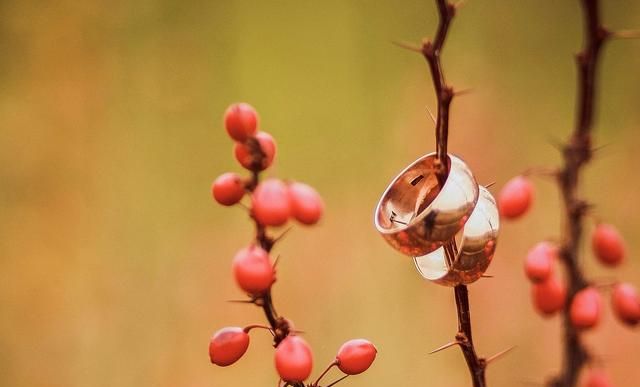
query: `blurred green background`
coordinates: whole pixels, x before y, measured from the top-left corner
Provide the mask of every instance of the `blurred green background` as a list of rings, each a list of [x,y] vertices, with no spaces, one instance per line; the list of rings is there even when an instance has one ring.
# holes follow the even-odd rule
[[[321,225],[311,228],[296,227],[277,249],[282,258],[274,294],[278,310],[302,329],[316,356],[315,376],[344,340],[363,336],[377,343],[380,357],[368,372],[343,383],[352,386],[469,386],[462,355],[454,349],[430,356],[426,353],[452,339],[457,327],[452,290],[422,281],[408,259],[394,252],[376,233],[371,222],[374,206],[390,179],[405,165],[435,147],[432,126],[425,107],[436,108],[426,64],[419,55],[393,46],[391,40],[417,41],[434,33],[436,22],[433,1],[169,1],[103,2],[90,0],[50,2],[0,1],[0,342],[0,386],[205,386],[276,385],[270,338],[255,331],[249,351],[237,365],[223,369],[210,366],[206,349],[210,334],[222,326],[263,322],[259,309],[225,302],[242,296],[230,277],[230,261],[235,251],[251,240],[252,227],[242,209],[217,207],[209,197],[210,182],[224,171],[239,171],[221,121],[229,103],[247,100],[259,110],[262,128],[274,135],[280,145],[276,165],[268,174],[309,182],[322,193],[328,209]],[[455,87],[474,91],[453,101],[450,150],[467,160],[481,183],[497,182],[494,192],[510,177],[530,166],[558,166],[557,144],[573,127],[575,74],[572,56],[581,44],[581,17],[577,1],[492,1],[468,1],[455,20],[443,54],[446,77]],[[516,223],[505,223],[489,278],[470,287],[475,340],[482,356],[516,345],[517,349],[488,369],[490,386],[538,385],[559,367],[559,319],[542,320],[533,312],[521,266],[527,249],[542,238],[557,237],[560,226],[558,194],[551,181],[537,179],[537,200],[531,215]],[[611,41],[602,60],[596,139],[603,147],[585,174],[583,191],[596,205],[595,214],[617,225],[628,240],[629,260],[617,271],[599,269],[586,247],[584,265],[590,276],[603,282],[618,278],[640,285],[638,196],[640,184],[635,175],[640,162],[640,41]],[[615,322],[608,306],[602,326],[585,337],[620,387],[640,378],[638,333]],[[640,27],[640,1],[621,0],[604,4],[604,19],[613,29]]]

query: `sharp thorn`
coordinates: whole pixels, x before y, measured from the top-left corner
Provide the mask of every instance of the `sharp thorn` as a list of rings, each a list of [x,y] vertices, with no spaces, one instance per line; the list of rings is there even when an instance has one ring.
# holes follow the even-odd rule
[[[426,108],[434,124],[436,124],[436,119],[434,115],[431,110],[430,110],[428,106]]]
[[[607,148],[613,144],[611,143],[607,143],[593,148],[592,151],[593,152],[598,152],[605,148]]]
[[[255,300],[227,300],[227,302],[232,303],[245,303],[254,304],[255,302]]]
[[[496,184],[496,181],[493,181],[485,185],[483,186],[488,189],[489,188]]]
[[[562,141],[555,137],[549,136],[548,140],[547,141],[552,147],[559,151],[562,151],[564,147]]]
[[[465,5],[466,5],[467,1],[465,0],[460,0],[453,4],[453,7],[457,10],[461,8]]]
[[[494,276],[492,275],[483,274],[481,277],[482,278],[494,278]]]
[[[282,255],[278,254],[275,259],[273,265],[274,268],[276,268],[281,256]]]
[[[640,30],[622,30],[618,31],[614,31],[610,33],[610,37],[616,39],[635,39],[640,38]]]
[[[274,244],[282,239],[292,230],[293,226],[290,226],[285,230],[278,236],[272,240],[273,245]]]
[[[416,46],[410,43],[399,41],[392,41],[392,45],[393,44],[401,48],[420,53],[422,53],[422,49],[418,46]]]
[[[490,357],[485,360],[485,364],[489,364],[503,356],[515,348],[517,346],[513,346],[511,347],[506,349],[502,351],[497,353]]]
[[[461,343],[458,341],[454,341],[446,344],[428,353],[430,354],[434,354],[441,351],[449,348],[456,345],[460,345]]]
[[[467,88],[469,89],[464,89],[456,91],[455,90],[453,95],[457,97],[460,96],[464,95],[469,94],[475,90],[471,88]]]

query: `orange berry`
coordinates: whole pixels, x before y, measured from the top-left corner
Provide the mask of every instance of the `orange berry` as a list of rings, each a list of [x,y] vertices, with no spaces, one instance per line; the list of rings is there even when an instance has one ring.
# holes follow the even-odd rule
[[[528,209],[533,201],[534,191],[532,184],[525,176],[516,176],[507,182],[500,192],[498,198],[498,207],[500,215],[508,219],[515,219],[523,215]]]
[[[625,247],[624,240],[615,227],[609,224],[598,224],[595,229],[592,235],[592,248],[595,255],[602,264],[609,266],[615,266],[619,264],[623,261],[625,254]]]

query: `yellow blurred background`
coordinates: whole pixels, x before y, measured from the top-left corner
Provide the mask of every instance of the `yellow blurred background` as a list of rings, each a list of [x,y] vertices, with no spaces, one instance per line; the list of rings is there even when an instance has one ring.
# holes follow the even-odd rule
[[[426,64],[419,55],[393,46],[391,40],[418,41],[436,30],[435,8],[431,1],[169,1],[103,2],[90,0],[50,2],[2,1],[0,9],[0,386],[205,386],[276,385],[269,335],[255,332],[249,352],[234,367],[218,368],[209,364],[206,348],[210,334],[221,327],[263,322],[259,308],[225,302],[242,296],[230,276],[230,261],[235,251],[250,241],[253,229],[243,209],[215,206],[209,195],[210,182],[224,171],[239,171],[222,125],[223,110],[232,102],[247,101],[259,109],[262,129],[274,134],[280,148],[270,175],[312,183],[324,197],[328,211],[321,225],[312,228],[296,227],[275,250],[282,256],[274,298],[279,312],[293,320],[314,348],[316,376],[346,339],[363,336],[377,343],[380,356],[369,371],[342,383],[351,386],[467,386],[470,382],[462,356],[456,348],[432,356],[426,353],[452,339],[457,327],[452,290],[422,281],[408,259],[394,252],[376,233],[371,222],[374,206],[390,179],[406,164],[434,148],[433,127],[425,107],[436,108]],[[575,74],[572,56],[581,44],[581,15],[576,1],[468,1],[455,20],[444,53],[445,74],[452,85],[474,91],[453,101],[450,149],[470,163],[480,183],[497,182],[494,192],[510,177],[530,166],[557,166],[560,160],[554,145],[565,138],[573,126]],[[517,348],[487,371],[490,386],[539,385],[559,367],[560,319],[543,320],[533,311],[521,265],[527,249],[540,239],[558,236],[560,214],[557,190],[550,180],[536,179],[537,199],[532,213],[519,223],[505,223],[489,278],[470,286],[474,334],[479,353],[488,356],[513,345]],[[618,278],[640,285],[640,215],[637,208],[640,186],[635,175],[640,162],[640,41],[611,41],[603,55],[595,132],[598,145],[605,145],[585,174],[583,192],[596,206],[594,214],[617,225],[628,241],[629,260],[616,271],[598,267],[585,246],[584,266],[591,278],[606,282]],[[620,386],[631,386],[640,378],[638,332],[618,325],[607,306],[603,325],[585,338]],[[640,27],[640,2],[630,0],[604,3],[604,19],[613,29]]]

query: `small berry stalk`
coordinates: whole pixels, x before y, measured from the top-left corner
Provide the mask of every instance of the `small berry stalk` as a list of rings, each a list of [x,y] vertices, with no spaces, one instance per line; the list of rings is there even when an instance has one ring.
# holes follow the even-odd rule
[[[264,312],[268,325],[255,324],[244,327],[229,327],[218,330],[211,338],[209,345],[209,355],[212,363],[222,367],[231,365],[240,359],[248,349],[250,342],[249,332],[256,328],[269,331],[273,338],[275,368],[280,377],[278,386],[304,387],[313,369],[313,354],[310,346],[296,331],[291,321],[276,312],[271,292],[271,288],[276,281],[276,260],[271,260],[270,253],[286,231],[276,237],[270,236],[269,228],[285,226],[291,218],[303,225],[313,225],[320,221],[324,210],[324,204],[319,194],[309,185],[298,182],[287,182],[274,178],[261,181],[261,172],[273,165],[276,152],[276,142],[270,134],[257,130],[258,116],[254,108],[244,102],[229,106],[225,114],[224,123],[228,134],[234,142],[234,155],[239,164],[250,172],[248,179],[232,172],[223,173],[212,184],[212,195],[216,202],[225,206],[239,205],[245,196],[250,196],[250,204],[245,206],[255,225],[254,241],[237,252],[232,261],[232,271],[236,285],[250,297],[245,302],[259,306]],[[320,387],[322,379],[332,367],[336,366],[346,375],[327,385],[331,387],[348,376],[364,372],[373,362],[377,353],[375,346],[366,339],[350,340],[340,348],[336,357],[327,368],[309,387]]]
[[[578,101],[576,126],[567,143],[562,149],[564,164],[558,171],[539,170],[541,175],[550,175],[556,178],[560,189],[565,214],[563,235],[559,243],[542,242],[534,246],[527,255],[524,268],[525,273],[532,283],[532,301],[535,308],[542,316],[548,317],[561,313],[563,318],[563,364],[561,372],[546,383],[552,387],[576,387],[583,367],[596,364],[595,358],[586,348],[581,338],[583,333],[598,326],[604,309],[602,298],[603,287],[597,286],[587,278],[581,266],[579,253],[584,231],[584,218],[593,207],[579,195],[579,183],[583,168],[591,160],[593,152],[591,135],[595,110],[596,77],[602,47],[607,40],[618,35],[606,29],[601,22],[599,0],[581,0],[585,27],[585,46],[576,57],[578,72]],[[504,186],[499,195],[499,205],[501,216],[507,219],[516,219],[526,213],[533,200],[533,188],[529,177],[538,173],[533,169],[520,176],[515,177]],[[605,267],[616,267],[623,261],[625,250],[623,239],[614,227],[608,224],[598,223],[591,236],[592,251],[596,259]],[[611,304],[614,313],[622,324],[633,326],[640,322],[640,300],[634,287],[630,284],[618,283],[612,287]],[[612,386],[609,378],[602,369],[597,366],[588,369],[585,376],[586,386]],[[556,274],[557,261],[564,268],[564,278]]]

